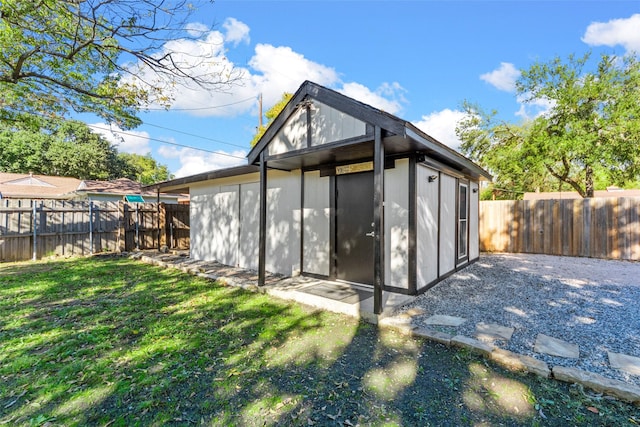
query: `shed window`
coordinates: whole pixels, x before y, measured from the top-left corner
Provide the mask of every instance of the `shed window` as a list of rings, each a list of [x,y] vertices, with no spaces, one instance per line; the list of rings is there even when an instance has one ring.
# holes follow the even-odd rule
[[[459,183],[458,206],[458,258],[462,258],[467,256],[468,244],[468,184]]]

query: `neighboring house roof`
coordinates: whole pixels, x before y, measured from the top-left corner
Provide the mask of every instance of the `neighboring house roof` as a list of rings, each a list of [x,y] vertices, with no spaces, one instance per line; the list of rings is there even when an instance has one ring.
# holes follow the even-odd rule
[[[565,192],[528,192],[524,193],[523,198],[525,200],[540,200],[563,199],[582,199],[579,193],[574,191],[569,191]],[[622,197],[640,197],[640,189],[631,189],[627,190],[616,187],[609,187],[605,190],[598,190],[594,191],[594,198],[615,197],[617,198]]]
[[[100,195],[109,196],[121,196],[139,194],[149,198],[147,201],[156,201],[157,192],[143,190],[143,185],[127,178],[122,178],[110,181],[86,180],[82,181],[76,178],[26,174],[0,173],[0,193],[3,198],[48,199],[74,199],[80,196]],[[168,195],[161,192],[161,197],[166,198],[178,199],[188,197],[184,195]]]
[[[76,194],[90,196],[92,195],[113,196],[142,195],[147,202],[151,202],[156,201],[157,193],[146,188],[140,183],[127,178],[120,178],[108,181],[92,180],[83,180],[76,191]],[[174,194],[160,193],[160,196],[165,199],[181,199],[188,198],[188,195],[180,194]]]
[[[94,194],[98,193],[103,194],[113,194],[117,195],[138,194],[145,196],[154,196],[155,193],[148,191],[142,191],[142,184],[139,183],[127,178],[121,178],[109,181],[91,180],[85,180],[81,182],[77,189],[78,193]]]
[[[26,174],[6,173],[0,172],[0,192],[3,198],[36,198],[59,199],[69,199],[74,196],[73,192],[77,189],[81,182],[78,178]]]

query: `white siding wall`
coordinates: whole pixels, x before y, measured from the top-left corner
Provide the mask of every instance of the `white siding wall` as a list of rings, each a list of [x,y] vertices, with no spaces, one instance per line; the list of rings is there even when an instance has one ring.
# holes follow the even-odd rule
[[[313,100],[311,104],[311,145],[316,146],[364,135],[366,134],[366,123],[326,105]],[[274,155],[302,149],[307,147],[307,108],[299,107],[278,132],[269,144],[268,155]]]
[[[472,261],[479,257],[479,205],[479,192],[478,183],[474,182],[470,182],[470,203],[469,226],[469,260]]]
[[[409,162],[406,158],[396,161],[395,168],[385,170],[384,189],[385,198],[384,217],[385,249],[385,284],[394,287],[408,289],[408,251],[409,197],[408,191],[409,185],[408,166]]]
[[[215,260],[228,265],[239,266],[243,268],[257,269],[259,252],[259,186],[257,173],[210,181],[191,188],[191,255],[194,259],[211,261]],[[289,275],[299,270],[300,248],[300,171],[289,172],[269,171],[267,180],[268,184],[267,206],[267,243],[266,266],[267,271]]]
[[[300,239],[301,197],[301,181],[300,170],[291,172],[269,171],[267,179],[268,194],[267,199],[267,224],[266,255],[266,271],[288,275],[297,274],[300,270]]]
[[[213,196],[212,209],[212,231],[210,239],[211,247],[211,254],[212,258],[226,265],[237,266],[238,260],[237,256],[238,250],[239,224],[239,185],[224,185],[217,188]]]
[[[361,121],[338,110],[318,102],[312,100],[311,115],[312,137],[311,142],[312,146],[321,145],[350,138],[366,134],[366,123]]]
[[[457,179],[442,172],[439,179],[440,183],[440,239],[439,252],[440,256],[439,263],[439,269],[440,277],[455,269],[456,259],[456,236],[457,220],[456,209],[457,185]]]
[[[259,201],[260,187],[259,182],[240,184],[240,227],[238,251],[238,267],[256,270],[258,269],[259,253]]]
[[[320,177],[319,171],[305,172],[304,181],[304,217],[303,222],[304,226],[303,235],[303,272],[329,276],[330,271],[330,235],[329,231],[330,223],[329,177]]]
[[[241,192],[243,186],[247,183],[258,179],[258,174],[249,174],[231,178],[225,178],[196,184],[190,188],[190,219],[191,257],[200,260],[216,260],[222,263],[235,266],[240,264],[239,253],[239,241],[241,217],[240,212]]]
[[[416,184],[417,210],[416,214],[417,222],[417,286],[418,290],[429,284],[438,278],[438,230],[439,224],[438,209],[439,191],[440,181],[428,182],[429,176],[433,175],[438,176],[439,172],[423,165],[418,165],[416,172]]]
[[[194,259],[215,260],[227,265],[238,265],[239,209],[239,194],[240,186],[236,184],[228,184],[226,185],[209,185],[196,187],[191,189],[190,227],[191,242],[191,255]]]
[[[301,149],[306,147],[307,143],[307,119],[306,108],[299,108],[288,120],[275,136],[269,145],[268,152],[269,155],[278,154]]]
[[[208,241],[212,231],[212,211],[210,207],[213,200],[212,188],[194,188],[190,189],[190,257],[200,260],[209,259],[209,245]]]

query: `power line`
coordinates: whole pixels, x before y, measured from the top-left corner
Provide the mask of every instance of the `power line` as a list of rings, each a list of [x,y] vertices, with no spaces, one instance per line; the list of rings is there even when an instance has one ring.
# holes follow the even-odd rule
[[[162,143],[200,151],[207,152],[212,154],[224,156],[244,160],[245,157],[238,156],[222,152],[199,148],[183,144],[168,141],[156,138],[145,136],[146,139]],[[95,125],[89,125],[91,128],[107,131],[114,133],[136,137],[141,137],[140,135],[120,130],[116,130]]]
[[[246,149],[248,147],[238,144],[236,144],[224,141],[195,134],[178,130],[176,129],[169,128],[144,121],[142,122],[146,125],[166,130],[185,135],[190,136],[201,139],[219,143],[228,145],[240,148]]]
[[[141,138],[145,138],[151,141],[154,141],[166,144],[199,151],[207,152],[213,154],[244,160],[246,158],[222,152],[205,149],[168,141],[148,136],[141,137],[141,135],[121,130],[116,130],[112,128],[107,128],[92,124],[87,124],[89,127],[100,130]],[[246,150],[246,147],[222,141],[193,134],[191,134],[181,131],[147,123],[144,124],[172,131],[203,139],[238,147]],[[28,114],[49,119],[50,117],[42,113],[24,111]]]
[[[256,96],[254,96],[238,101],[231,103],[215,106],[204,107],[184,108],[170,108],[172,107],[166,108],[147,108],[144,110],[153,111],[197,111],[215,109],[222,108],[239,104],[246,102],[250,100],[255,100]]]

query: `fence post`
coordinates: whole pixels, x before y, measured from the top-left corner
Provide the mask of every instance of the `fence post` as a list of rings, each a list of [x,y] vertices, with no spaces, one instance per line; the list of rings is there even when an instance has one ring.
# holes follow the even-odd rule
[[[135,216],[136,214],[135,223],[135,235],[136,243],[135,241],[136,246],[136,250],[139,251],[140,250],[139,239],[139,203],[136,203],[135,208]]]
[[[175,248],[174,247],[174,239],[173,228],[174,230],[173,218],[171,218],[171,221],[169,225],[170,231],[170,238],[168,243],[168,247],[171,249]]]
[[[118,252],[126,252],[127,249],[126,244],[126,226],[128,209],[128,205],[123,201],[119,201],[119,218],[118,241]]]
[[[90,252],[91,256],[94,252],[93,231],[93,203],[91,200],[89,203],[89,234]]]
[[[169,246],[167,242],[166,217],[166,205],[163,201],[162,203],[158,203],[158,249],[161,249],[165,245]]]
[[[32,202],[32,223],[33,231],[32,256],[32,260],[35,261],[37,260],[37,207],[37,203],[34,199]]]

